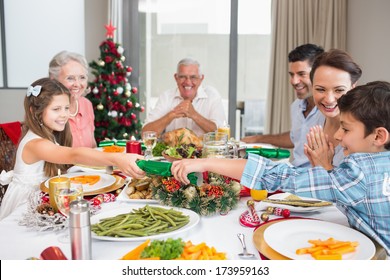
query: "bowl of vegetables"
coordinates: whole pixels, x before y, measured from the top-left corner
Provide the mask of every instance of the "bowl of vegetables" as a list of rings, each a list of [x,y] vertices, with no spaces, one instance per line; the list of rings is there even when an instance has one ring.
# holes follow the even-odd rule
[[[181,145],[173,147],[169,147],[165,150],[162,152],[162,156],[167,160],[171,162],[178,160],[189,158],[201,158],[202,156],[202,148],[198,147],[197,147],[193,144],[181,144]]]

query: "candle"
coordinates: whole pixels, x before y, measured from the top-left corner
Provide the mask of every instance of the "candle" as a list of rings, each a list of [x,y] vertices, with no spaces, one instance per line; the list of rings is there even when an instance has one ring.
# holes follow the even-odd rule
[[[58,212],[58,208],[56,204],[54,194],[55,196],[55,190],[58,189],[66,188],[69,189],[70,187],[70,180],[68,177],[64,177],[58,176],[59,177],[54,177],[49,180],[49,201],[51,206],[56,213]]]
[[[129,153],[141,154],[141,143],[137,141],[133,140],[129,140],[131,141],[127,141],[126,146],[126,152]]]

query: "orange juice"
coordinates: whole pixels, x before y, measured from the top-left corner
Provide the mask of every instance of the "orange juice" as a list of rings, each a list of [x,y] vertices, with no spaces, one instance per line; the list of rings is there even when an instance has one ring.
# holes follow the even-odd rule
[[[222,126],[217,129],[217,133],[218,132],[224,133],[228,135],[228,141],[230,138],[230,126],[227,124],[226,124]]]
[[[251,189],[250,192],[250,194],[253,200],[258,201],[260,201],[266,199],[268,194],[267,190],[263,190]]]

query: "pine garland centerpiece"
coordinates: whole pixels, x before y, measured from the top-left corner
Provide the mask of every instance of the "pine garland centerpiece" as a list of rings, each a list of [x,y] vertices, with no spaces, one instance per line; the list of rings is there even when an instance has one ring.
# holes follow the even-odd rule
[[[188,185],[183,185],[173,177],[167,177],[152,175],[152,183],[151,185],[153,198],[157,200],[164,205],[189,209],[203,216],[210,216],[218,213],[222,215],[227,213],[231,210],[235,208],[239,200],[241,185],[230,178],[214,173],[205,172],[203,175],[203,183],[199,186],[190,184]]]

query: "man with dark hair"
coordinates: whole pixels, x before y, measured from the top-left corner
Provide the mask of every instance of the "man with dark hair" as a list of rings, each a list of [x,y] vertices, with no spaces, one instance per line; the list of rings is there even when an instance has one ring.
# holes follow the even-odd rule
[[[295,166],[307,166],[311,164],[304,153],[304,145],[306,142],[306,136],[309,131],[310,127],[318,124],[323,125],[324,117],[315,106],[312,94],[312,85],[310,79],[310,72],[316,56],[324,52],[322,47],[312,44],[305,44],[297,47],[290,52],[288,56],[289,62],[289,68],[290,82],[293,87],[296,94],[297,98],[290,106],[291,122],[291,130],[280,134],[257,135],[244,137],[240,140],[247,143],[266,143],[283,148],[293,148],[293,159],[291,163]]]

